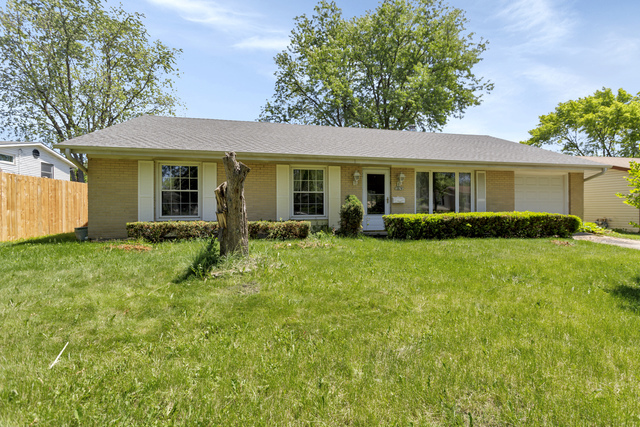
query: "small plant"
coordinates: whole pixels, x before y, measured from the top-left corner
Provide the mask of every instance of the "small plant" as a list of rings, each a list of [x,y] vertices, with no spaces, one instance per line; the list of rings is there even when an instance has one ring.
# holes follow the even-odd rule
[[[353,237],[358,235],[362,228],[362,224],[364,213],[364,209],[360,200],[354,195],[348,195],[345,199],[345,203],[341,206],[340,213],[340,227],[339,234],[349,237]]]
[[[584,232],[598,234],[605,234],[605,229],[601,227],[597,224],[592,222],[583,222],[582,226],[580,227],[579,232]]]

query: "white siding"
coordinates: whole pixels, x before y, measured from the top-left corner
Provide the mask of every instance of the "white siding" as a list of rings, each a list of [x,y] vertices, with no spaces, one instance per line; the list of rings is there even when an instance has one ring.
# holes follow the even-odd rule
[[[584,183],[584,220],[588,222],[595,222],[596,219],[603,218],[608,218],[608,223],[610,228],[616,228],[625,229],[631,231],[637,231],[637,229],[629,225],[629,221],[640,222],[638,209],[625,204],[623,199],[616,196],[616,193],[628,194],[629,190],[628,183],[625,178],[629,174],[625,171],[609,169],[604,175],[595,178]],[[589,175],[585,174],[585,178],[593,174]]]
[[[41,163],[48,163],[54,165],[54,179],[65,180],[70,180],[69,165],[37,146],[13,147],[4,147],[0,146],[0,153],[14,156],[14,164],[0,161],[0,168],[3,172],[30,176],[41,177]],[[32,154],[34,149],[38,149],[40,153],[39,159],[34,158]]]

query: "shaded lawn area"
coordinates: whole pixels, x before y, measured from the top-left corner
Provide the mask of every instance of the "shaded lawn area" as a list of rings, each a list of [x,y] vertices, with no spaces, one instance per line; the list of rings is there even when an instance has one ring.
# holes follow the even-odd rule
[[[219,278],[179,280],[207,243],[200,241],[156,244],[148,251],[120,245],[131,242],[89,243],[44,239],[0,246],[0,425],[100,425],[113,424],[244,425],[347,425],[403,424],[436,425],[605,425],[640,424],[640,252],[596,243],[549,239],[517,240],[390,241],[386,240],[322,238],[299,242],[251,241],[254,269],[243,274],[222,274]],[[68,346],[53,369],[48,368],[68,341]]]

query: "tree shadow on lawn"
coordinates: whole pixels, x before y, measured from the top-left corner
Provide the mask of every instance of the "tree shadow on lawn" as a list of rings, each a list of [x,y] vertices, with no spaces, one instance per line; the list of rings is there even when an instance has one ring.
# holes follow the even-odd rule
[[[173,281],[173,283],[179,284],[193,277],[196,277],[202,279],[208,276],[213,267],[217,266],[220,262],[220,250],[218,240],[215,238],[211,238],[205,247],[203,247],[194,259],[190,266],[186,268],[184,272]]]
[[[636,276],[633,281],[637,282],[635,286],[623,284],[618,285],[609,291],[610,294],[618,298],[622,301],[622,307],[626,309],[634,312],[640,315],[640,276]]]
[[[13,241],[0,242],[0,244],[10,246],[18,246],[36,244],[53,244],[69,242],[77,242],[75,235],[75,233],[71,232],[67,233],[56,234],[39,237],[24,239]]]

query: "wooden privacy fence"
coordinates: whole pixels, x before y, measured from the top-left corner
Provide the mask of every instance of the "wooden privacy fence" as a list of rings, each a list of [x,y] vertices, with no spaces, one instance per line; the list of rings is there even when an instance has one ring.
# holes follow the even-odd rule
[[[74,182],[5,173],[0,171],[0,241],[9,241],[52,234],[71,232],[77,227],[86,226],[88,219],[88,205],[87,184]]]

